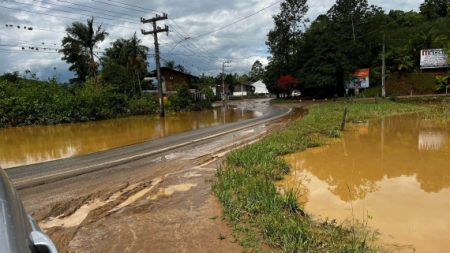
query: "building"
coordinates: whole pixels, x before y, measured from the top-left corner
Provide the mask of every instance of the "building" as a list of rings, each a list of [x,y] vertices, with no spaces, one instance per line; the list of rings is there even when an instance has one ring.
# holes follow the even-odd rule
[[[267,88],[266,83],[265,85],[262,81],[258,81],[250,85],[254,87],[254,94],[259,95],[268,95],[270,94]]]
[[[183,85],[187,86],[192,93],[199,93],[194,84],[199,78],[190,74],[185,73],[166,67],[161,67],[161,71],[162,89],[164,95],[168,95],[172,94],[176,92],[176,85]],[[158,94],[158,87],[156,70],[154,70],[144,78],[144,83],[143,87],[145,93],[151,93]]]
[[[241,97],[250,95],[254,93],[254,87],[248,84],[238,84],[240,85],[235,85],[233,91],[233,96],[237,97]]]

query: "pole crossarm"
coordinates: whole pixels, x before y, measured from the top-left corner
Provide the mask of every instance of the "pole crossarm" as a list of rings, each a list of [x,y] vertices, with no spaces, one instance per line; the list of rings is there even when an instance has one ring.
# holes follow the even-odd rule
[[[167,33],[169,32],[169,28],[166,24],[165,27],[166,28],[157,27],[157,29],[152,31],[146,31],[142,29],[141,32],[144,35],[153,35],[159,33],[165,32]]]
[[[165,13],[164,12],[162,16],[157,14],[154,18],[148,19],[142,18],[141,16],[141,21],[143,24],[156,22],[159,21],[168,19],[168,15]]]

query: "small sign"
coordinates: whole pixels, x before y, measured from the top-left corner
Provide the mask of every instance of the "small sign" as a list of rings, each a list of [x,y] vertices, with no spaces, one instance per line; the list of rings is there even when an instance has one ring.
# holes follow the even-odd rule
[[[352,89],[369,88],[369,81],[370,69],[358,69],[352,74],[348,74],[345,79],[345,88],[348,89]]]
[[[424,49],[426,50],[421,50],[421,56],[420,61],[421,69],[440,68],[444,68],[449,66],[448,63],[448,57],[444,50],[445,49]]]

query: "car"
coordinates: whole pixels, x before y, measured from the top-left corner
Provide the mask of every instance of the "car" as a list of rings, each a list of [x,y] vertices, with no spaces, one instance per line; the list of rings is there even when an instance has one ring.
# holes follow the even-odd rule
[[[58,253],[57,248],[50,238],[41,230],[35,220],[31,216],[26,213],[21,200],[12,183],[4,170],[0,167],[0,253]]]
[[[301,91],[297,90],[293,90],[292,93],[292,97],[300,97],[301,95]]]

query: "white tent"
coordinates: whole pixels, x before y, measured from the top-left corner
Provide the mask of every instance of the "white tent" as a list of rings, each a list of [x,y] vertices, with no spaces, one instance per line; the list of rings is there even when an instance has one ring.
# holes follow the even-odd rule
[[[266,83],[265,85],[262,81],[258,81],[250,85],[252,86],[256,89],[255,90],[254,94],[269,94],[269,92],[266,86]]]

